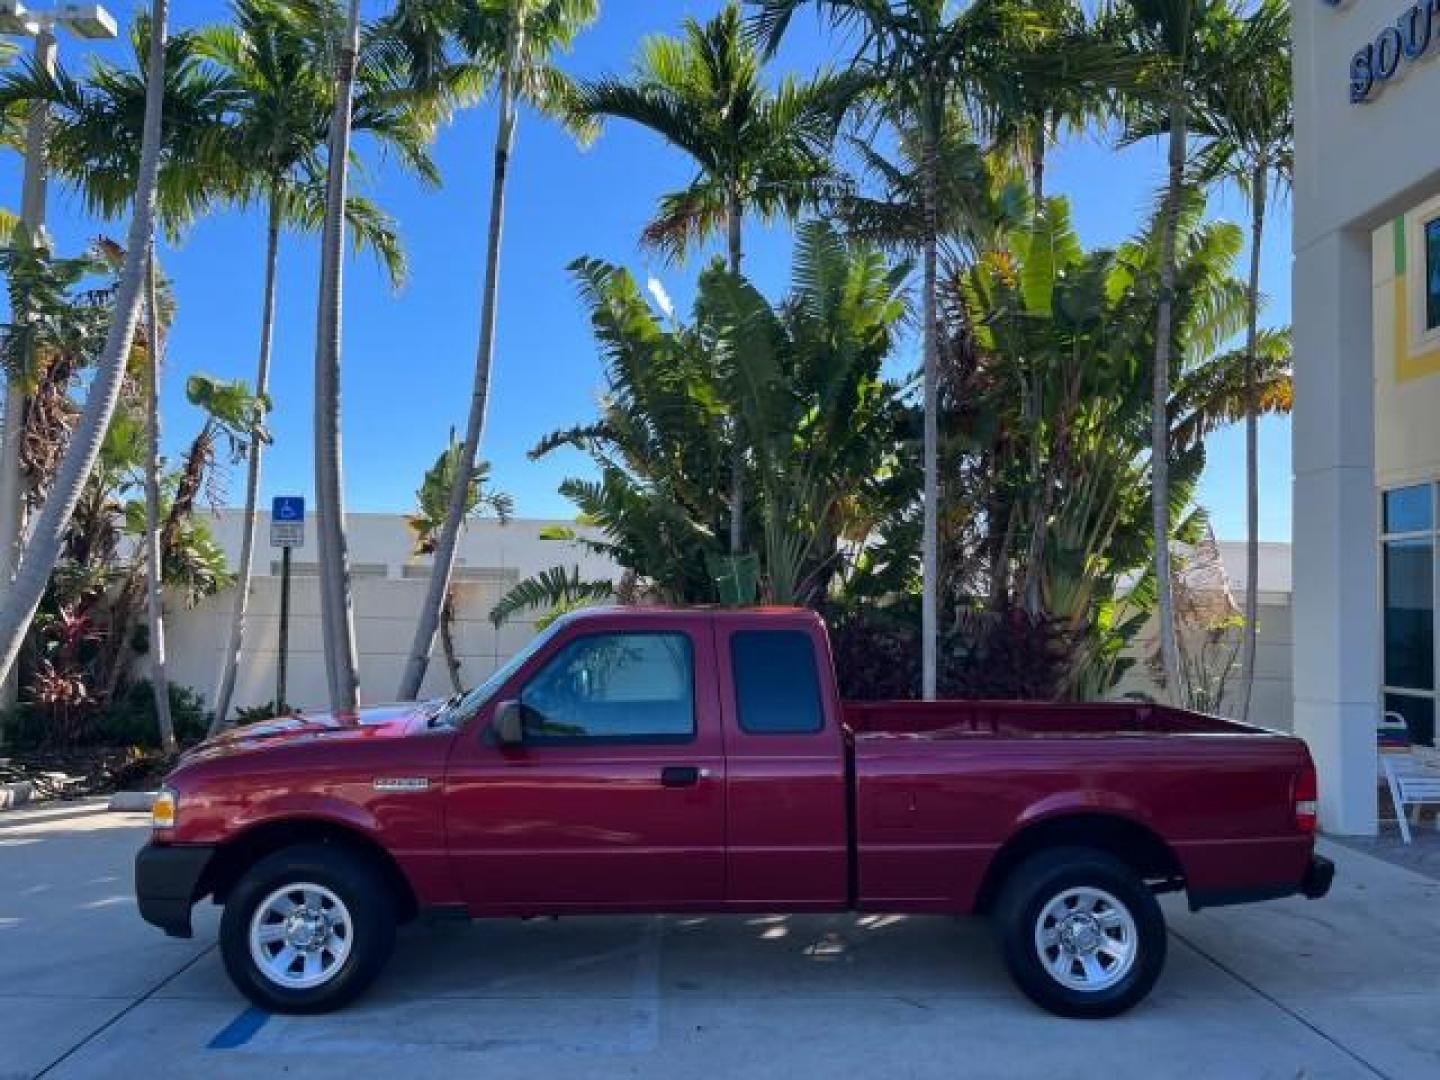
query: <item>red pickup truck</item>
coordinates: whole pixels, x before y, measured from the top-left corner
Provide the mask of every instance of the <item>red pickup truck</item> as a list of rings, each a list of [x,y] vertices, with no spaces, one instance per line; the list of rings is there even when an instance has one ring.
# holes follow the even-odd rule
[[[297,717],[237,728],[187,753],[155,803],[153,838],[137,856],[136,886],[141,916],[174,935],[190,936],[192,904],[209,895],[224,906],[220,942],[229,975],[250,999],[274,1011],[325,1011],[352,999],[380,972],[401,922],[421,915],[524,916],[627,912],[913,912],[993,915],[1013,978],[1036,1003],[1065,1016],[1114,1016],[1145,996],[1165,962],[1166,929],[1155,893],[1185,889],[1192,908],[1328,891],[1334,866],[1314,853],[1316,774],[1302,741],[1237,723],[1145,703],[1049,704],[973,701],[846,703],[839,699],[823,622],[801,610],[628,609],[583,611],[560,619],[481,686],[446,702],[372,708],[352,717]]]

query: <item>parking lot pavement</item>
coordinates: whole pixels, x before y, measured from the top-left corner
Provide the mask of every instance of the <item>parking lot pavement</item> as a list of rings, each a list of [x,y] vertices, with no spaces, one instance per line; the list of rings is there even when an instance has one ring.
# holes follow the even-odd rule
[[[1440,883],[1346,849],[1329,849],[1341,867],[1335,891],[1325,902],[1291,900],[1193,915],[1167,900],[1173,931],[1168,969],[1148,1002],[1116,1021],[1093,1023],[1060,1020],[1036,1010],[1012,988],[983,922],[894,916],[607,918],[408,927],[402,931],[394,960],[374,990],[350,1010],[324,1017],[274,1017],[249,1008],[228,983],[214,948],[215,909],[199,908],[194,941],[170,940],[140,921],[131,901],[131,859],[145,832],[139,818],[72,806],[0,816],[0,1076],[93,1077],[311,1077],[483,1075],[488,1078],[733,1076],[754,1077],[1156,1077],[1419,1077],[1440,1075]]]

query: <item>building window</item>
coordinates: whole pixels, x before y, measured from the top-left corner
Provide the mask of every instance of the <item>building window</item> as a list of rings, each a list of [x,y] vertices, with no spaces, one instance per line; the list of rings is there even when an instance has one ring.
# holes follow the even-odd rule
[[[1387,492],[1384,496],[1384,531],[1386,535],[1428,533],[1432,530],[1431,485],[1416,485]]]
[[[1396,719],[1402,720],[1410,743],[1429,745],[1435,744],[1437,535],[1435,510],[1436,484],[1422,484],[1387,491],[1382,496],[1383,618],[1383,708],[1393,728]]]
[[[1427,332],[1440,328],[1440,217],[1426,221],[1424,228],[1425,266],[1425,328]]]
[[[1384,655],[1385,683],[1389,686],[1429,690],[1434,689],[1434,544],[1429,540],[1407,539],[1386,541],[1384,564]]]

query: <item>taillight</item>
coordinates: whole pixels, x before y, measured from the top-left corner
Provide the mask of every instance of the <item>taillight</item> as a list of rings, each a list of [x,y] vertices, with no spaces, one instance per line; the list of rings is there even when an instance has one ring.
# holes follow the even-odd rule
[[[1295,825],[1300,832],[1310,834],[1315,832],[1317,825],[1318,779],[1314,764],[1307,754],[1296,777],[1293,792]]]

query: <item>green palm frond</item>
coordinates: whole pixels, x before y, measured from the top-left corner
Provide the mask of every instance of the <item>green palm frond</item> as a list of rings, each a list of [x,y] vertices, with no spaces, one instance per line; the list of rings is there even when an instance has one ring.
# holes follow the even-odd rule
[[[414,539],[414,555],[433,555],[446,516],[456,474],[460,467],[463,445],[451,428],[447,444],[425,474],[415,494],[416,509],[405,519]],[[513,515],[514,501],[510,495],[492,489],[489,484],[490,464],[482,461],[475,464],[467,490],[463,521],[487,510],[502,524],[507,524]]]
[[[578,85],[573,100],[578,116],[595,123],[619,119],[645,127],[690,157],[698,171],[688,188],[662,197],[660,211],[642,232],[642,242],[676,259],[724,230],[734,215],[754,214],[763,219],[800,214],[804,209],[820,205],[839,182],[829,152],[849,105],[865,85],[859,74],[822,72],[809,81],[785,78],[772,90],[764,80],[763,55],[746,30],[739,3],[730,2],[705,24],[687,18],[678,37],[656,35],[644,39],[630,76],[604,78]]]
[[[569,569],[553,567],[515,584],[488,614],[491,622],[498,628],[517,615],[544,609],[545,613],[536,625],[542,628],[561,614],[582,607],[613,599],[616,587],[609,581],[583,578],[579,566]]]

